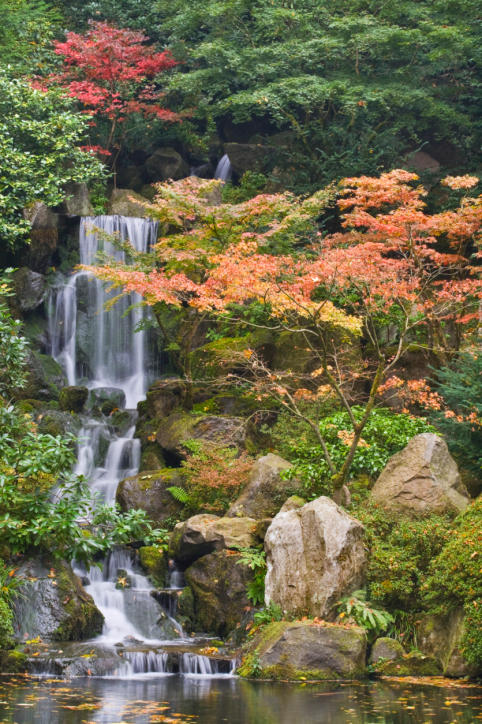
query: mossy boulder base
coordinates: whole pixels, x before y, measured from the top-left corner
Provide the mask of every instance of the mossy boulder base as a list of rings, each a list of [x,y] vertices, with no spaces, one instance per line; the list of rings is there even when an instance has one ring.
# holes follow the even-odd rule
[[[433,657],[440,663],[444,675],[450,677],[476,676],[480,672],[480,667],[466,662],[460,645],[464,630],[464,621],[465,617],[463,609],[456,609],[447,614],[428,614],[422,617],[418,628],[417,637],[419,649],[426,655]]]
[[[361,523],[350,516],[329,498],[321,497],[297,509],[278,513],[266,533],[265,544],[268,570],[265,583],[266,589],[266,603],[272,602],[281,606],[282,610],[304,615],[327,617],[341,597],[363,587],[366,569],[366,557],[363,539],[364,529]]]
[[[461,480],[456,463],[451,456],[444,440],[433,433],[424,433],[414,437],[402,451],[392,456],[377,481],[371,493],[371,499],[391,513],[411,518],[429,514],[443,515],[448,514],[458,514],[464,511],[469,502],[469,496]]]
[[[67,386],[60,391],[59,402],[61,410],[68,412],[81,413],[87,400],[89,395],[89,391],[86,387],[80,386]]]
[[[249,676],[249,656],[257,655],[261,669],[259,677],[269,679],[294,680],[306,679],[313,680],[352,679],[366,675],[365,663],[367,642],[365,630],[357,627],[322,624],[311,621],[299,621],[291,622],[284,621],[272,623],[258,631],[249,646],[244,666],[238,672]]]
[[[127,512],[132,509],[143,509],[155,523],[159,523],[170,517],[179,515],[183,506],[174,499],[168,488],[182,486],[182,478],[178,471],[169,469],[153,471],[146,471],[120,481],[117,489],[116,500],[123,512]]]

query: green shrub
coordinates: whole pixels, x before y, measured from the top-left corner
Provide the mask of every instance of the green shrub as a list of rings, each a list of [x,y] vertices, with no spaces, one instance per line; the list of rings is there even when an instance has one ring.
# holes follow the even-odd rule
[[[259,550],[255,548],[242,548],[239,546],[233,546],[239,550],[242,555],[236,564],[242,564],[247,566],[254,571],[254,578],[248,586],[247,593],[248,597],[255,606],[264,602],[265,592],[265,580],[267,569],[266,558],[266,554],[264,550]]]
[[[2,598],[0,598],[0,649],[6,649],[10,648],[12,644],[13,628],[12,629],[13,612],[6,601]]]
[[[364,430],[350,470],[350,479],[368,475],[371,479],[379,475],[387,463],[390,457],[404,448],[412,437],[421,433],[437,431],[423,418],[416,418],[407,414],[398,414],[389,409],[382,408],[373,410]],[[322,450],[313,433],[306,424],[281,414],[280,419],[273,431],[273,439],[280,454],[295,465],[288,473],[289,477],[300,476],[304,488],[310,490],[316,496],[323,494],[331,494],[331,475]],[[336,469],[340,469],[347,455],[347,444],[353,432],[347,411],[336,411],[323,418],[320,423],[320,427]],[[362,407],[352,407],[356,419],[360,419],[364,411]]]
[[[345,597],[338,602],[337,607],[341,619],[346,616],[353,618],[357,625],[366,629],[367,637],[370,642],[385,632],[390,625],[394,623],[394,619],[392,615],[386,611],[373,605],[373,604],[366,600],[366,592],[362,590],[354,592],[351,596]]]
[[[230,182],[225,185],[222,192],[222,199],[224,203],[237,204],[242,203],[264,192],[266,186],[267,180],[266,176],[261,173],[250,171],[246,171],[242,177],[238,186],[233,186]]]

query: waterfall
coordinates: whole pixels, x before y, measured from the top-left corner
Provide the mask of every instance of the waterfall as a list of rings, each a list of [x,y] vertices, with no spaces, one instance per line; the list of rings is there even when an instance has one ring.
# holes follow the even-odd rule
[[[227,154],[225,154],[218,163],[216,168],[214,178],[221,180],[224,184],[232,178],[233,169]]]

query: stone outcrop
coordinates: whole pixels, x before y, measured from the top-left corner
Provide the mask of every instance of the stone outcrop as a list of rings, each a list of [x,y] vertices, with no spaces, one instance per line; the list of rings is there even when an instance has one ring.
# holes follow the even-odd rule
[[[60,213],[69,216],[92,216],[95,214],[91,204],[89,191],[85,183],[70,182],[65,187],[65,198],[59,209]]]
[[[25,220],[30,222],[31,226],[30,237],[30,242],[26,259],[27,266],[36,272],[44,273],[51,264],[51,257],[57,248],[58,242],[58,229],[59,217],[43,202],[38,201],[32,203],[23,210],[23,216]]]
[[[310,621],[301,621],[289,622],[274,622],[263,628],[256,634],[248,649],[248,655],[238,673],[249,676],[250,655],[256,651],[261,668],[259,677],[269,679],[292,680],[306,679],[315,680],[352,679],[362,676],[366,673],[365,664],[367,642],[365,630],[357,627],[329,625],[317,625]]]
[[[354,519],[328,498],[321,497],[297,509],[280,513],[275,517],[266,534],[265,547],[267,558],[266,594],[265,598],[266,604],[272,602],[281,606],[283,611],[297,612],[326,618],[338,600],[363,586],[366,566],[366,558],[363,541],[364,528],[361,523]]]
[[[267,170],[272,153],[272,149],[266,146],[258,144],[225,143],[224,150],[227,155],[236,174],[241,177],[247,171],[256,171],[258,172]]]
[[[399,514],[408,517],[417,517],[428,514],[444,515],[448,513],[458,514],[464,511],[469,502],[469,496],[460,478],[457,465],[451,456],[444,440],[433,433],[424,433],[414,437],[402,451],[391,457],[371,492],[371,499],[390,513]]]
[[[46,279],[44,275],[32,271],[26,267],[22,267],[12,275],[14,289],[15,291],[15,301],[21,312],[29,312],[38,308],[43,301],[46,288]]]
[[[222,638],[226,636],[241,620],[245,609],[249,604],[246,590],[253,577],[253,572],[248,566],[238,563],[240,556],[224,550],[212,553],[201,558],[188,568],[185,573],[186,583],[192,592],[194,613],[197,630],[213,634]]]
[[[101,633],[104,619],[90,595],[86,593],[79,580],[68,563],[54,563],[46,558],[35,558],[27,561],[21,565],[16,573],[17,577],[25,579],[22,589],[22,595],[16,602],[13,626],[15,636],[19,639],[40,637],[43,641],[73,641],[89,639]]]
[[[86,406],[88,410],[96,407],[101,408],[105,402],[109,402],[115,405],[116,408],[121,409],[125,408],[126,398],[125,392],[121,388],[105,387],[100,387],[98,388],[94,388],[90,390]]]
[[[87,400],[89,395],[89,391],[86,387],[80,386],[66,386],[60,391],[59,400],[59,405],[61,410],[67,412],[81,413]]]
[[[41,354],[35,351],[30,350],[28,356],[26,368],[27,368],[27,381],[26,386],[16,392],[17,399],[31,399],[45,401],[59,400],[60,390],[66,382],[60,366],[51,356]]]
[[[178,180],[189,175],[189,167],[180,154],[172,148],[168,147],[158,149],[148,158],[145,165],[148,174],[153,182],[167,181],[169,179]]]
[[[391,661],[395,661],[403,658],[405,654],[405,651],[400,643],[393,639],[385,637],[377,639],[373,645],[370,657],[370,663],[375,664],[380,660]]]
[[[384,676],[419,676],[423,677],[428,676],[439,676],[442,672],[440,664],[434,657],[428,656],[420,652],[413,652],[395,660],[381,661],[376,665],[376,674]]]
[[[139,549],[139,560],[142,567],[156,587],[163,588],[167,585],[168,571],[168,565],[167,554],[154,546],[144,546]]]
[[[169,555],[182,563],[191,562],[213,552],[238,546],[243,547],[253,547],[258,541],[258,534],[256,521],[251,518],[221,518],[217,516],[208,514],[202,514],[191,517],[187,520],[176,525],[169,541]]]
[[[161,419],[169,415],[172,411],[179,403],[179,398],[167,385],[163,387],[149,391],[146,396],[146,400],[147,412],[150,418],[155,419]]]
[[[422,617],[417,633],[418,646],[422,652],[428,656],[434,657],[440,665],[444,676],[455,677],[476,676],[480,671],[480,667],[466,662],[460,648],[460,641],[464,631],[464,613],[461,608],[444,615],[427,615]]]
[[[113,189],[109,202],[108,213],[114,215],[119,215],[135,217],[146,217],[147,215],[144,206],[136,202],[146,203],[146,199],[141,195],[130,189]]]
[[[182,478],[178,471],[166,469],[155,471],[146,471],[120,481],[116,494],[116,500],[123,512],[127,512],[131,509],[141,509],[145,511],[151,520],[158,524],[171,516],[177,516],[182,509],[183,505],[176,501],[167,488],[177,486],[182,486]]]
[[[247,483],[241,494],[226,513],[227,517],[232,517],[240,515],[256,518],[263,518],[270,517],[276,514],[288,496],[288,491],[297,486],[297,481],[282,478],[281,473],[292,468],[292,464],[275,455],[271,453],[258,459],[253,466]]]
[[[174,455],[180,460],[187,458],[184,443],[190,439],[195,439],[217,443],[227,447],[244,447],[246,433],[245,422],[242,418],[191,414],[179,412],[172,414],[161,422],[156,435],[157,441],[163,450]]]

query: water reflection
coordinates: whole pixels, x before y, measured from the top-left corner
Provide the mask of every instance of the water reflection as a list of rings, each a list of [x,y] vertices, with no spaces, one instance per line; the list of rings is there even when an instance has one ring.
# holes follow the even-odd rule
[[[197,722],[204,724],[348,724],[447,724],[452,723],[473,724],[482,719],[482,688],[446,688],[381,681],[364,684],[338,683],[295,685],[283,683],[260,683],[241,681],[236,679],[214,680],[170,676],[165,678],[124,681],[91,678],[66,680],[1,677],[0,682],[0,721],[4,724],[149,724],[160,722],[167,724]]]

